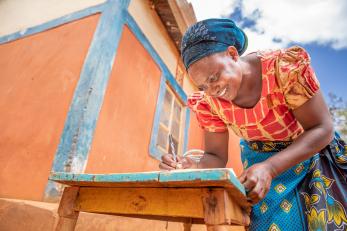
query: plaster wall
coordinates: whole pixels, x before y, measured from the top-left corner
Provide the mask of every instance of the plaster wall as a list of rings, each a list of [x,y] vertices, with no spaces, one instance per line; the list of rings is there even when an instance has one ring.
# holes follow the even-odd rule
[[[20,31],[24,31],[28,28],[40,25],[51,20],[58,18],[83,9],[100,4],[107,0],[48,0],[0,0],[0,13],[1,17],[0,24],[0,36],[6,35]]]

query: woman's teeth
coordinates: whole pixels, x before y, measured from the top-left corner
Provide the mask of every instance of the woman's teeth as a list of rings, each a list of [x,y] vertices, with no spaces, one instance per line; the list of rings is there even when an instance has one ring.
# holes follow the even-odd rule
[[[227,88],[223,88],[225,89],[216,97],[222,97],[226,92]]]

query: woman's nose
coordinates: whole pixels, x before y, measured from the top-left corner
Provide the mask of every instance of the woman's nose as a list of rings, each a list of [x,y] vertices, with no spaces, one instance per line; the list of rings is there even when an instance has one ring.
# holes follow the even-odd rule
[[[217,84],[210,84],[208,87],[208,88],[206,93],[211,96],[216,96],[220,93],[220,89],[221,89],[219,85]]]

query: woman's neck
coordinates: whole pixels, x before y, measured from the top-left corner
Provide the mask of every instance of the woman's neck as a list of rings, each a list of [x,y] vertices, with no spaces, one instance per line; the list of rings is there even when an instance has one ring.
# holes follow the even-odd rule
[[[261,97],[262,87],[262,75],[261,60],[257,57],[256,53],[252,53],[240,59],[242,70],[242,79],[240,88],[236,97],[232,102],[236,105],[242,108],[253,108],[257,104]]]

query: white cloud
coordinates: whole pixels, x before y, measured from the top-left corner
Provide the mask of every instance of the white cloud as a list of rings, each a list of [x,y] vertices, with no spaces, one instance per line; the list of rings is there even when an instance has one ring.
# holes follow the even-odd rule
[[[220,17],[233,13],[236,6],[241,6],[242,16],[246,18],[254,18],[254,12],[258,11],[258,15],[253,28],[244,28],[249,38],[249,47],[248,51],[252,51],[260,49],[272,49],[286,46],[290,43],[315,43],[328,45],[336,49],[347,48],[347,0],[307,0],[303,1],[299,0],[269,0],[265,1],[261,0],[241,0],[225,1],[191,0],[198,19],[199,20],[211,17]],[[279,39],[281,42],[274,42],[273,39]]]
[[[237,1],[233,0],[215,0],[217,1],[209,0],[187,0],[192,3],[196,16],[199,21],[204,19],[211,18],[218,18],[222,16],[223,15],[229,14],[233,11],[232,10],[236,5]]]

